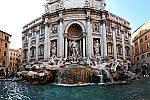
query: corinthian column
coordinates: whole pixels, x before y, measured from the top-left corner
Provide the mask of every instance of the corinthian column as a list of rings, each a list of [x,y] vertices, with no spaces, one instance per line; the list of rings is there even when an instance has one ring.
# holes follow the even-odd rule
[[[58,34],[57,45],[57,56],[59,57],[63,57],[64,51],[64,44],[63,31],[63,20],[61,12],[59,15],[60,18],[59,21],[58,33],[56,34]]]
[[[32,34],[30,30],[28,37],[28,62],[30,62],[30,52],[31,40],[31,34]]]
[[[125,61],[125,48],[124,37],[124,33],[123,31],[121,35],[122,37],[122,42],[123,54],[123,58]]]
[[[86,55],[85,53],[86,53],[85,49],[86,51],[85,41],[85,37],[83,37],[83,57],[87,56]]]
[[[92,29],[91,20],[90,16],[90,12],[87,12],[87,55],[91,55],[89,56],[93,55],[93,42]]]
[[[107,57],[107,45],[106,34],[106,30],[105,19],[105,15],[102,15],[101,28],[102,35],[101,44],[102,44],[101,49],[101,53],[102,57]]]
[[[39,52],[38,54],[39,48],[39,35],[40,29],[38,25],[36,32],[36,61],[38,61],[38,56]]]
[[[68,41],[66,36],[65,38],[65,58],[67,58],[68,54]]]
[[[117,55],[116,42],[116,31],[115,27],[112,28],[113,40],[113,47],[114,59],[117,59]]]
[[[45,35],[44,48],[44,59],[47,60],[49,56],[48,53],[48,40],[49,42],[48,37],[49,39],[48,35],[49,31],[48,28],[49,30],[48,25],[48,18],[45,18]]]

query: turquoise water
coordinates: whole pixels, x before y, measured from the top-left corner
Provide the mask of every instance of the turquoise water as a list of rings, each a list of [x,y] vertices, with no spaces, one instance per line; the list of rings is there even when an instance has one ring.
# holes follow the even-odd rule
[[[46,85],[35,85],[20,83],[13,82],[7,81],[0,81],[0,100],[150,100],[150,79],[142,79],[138,81],[131,83],[127,85],[122,85],[104,86],[99,86],[97,85],[93,86],[75,87],[66,87],[54,86],[50,84]]]

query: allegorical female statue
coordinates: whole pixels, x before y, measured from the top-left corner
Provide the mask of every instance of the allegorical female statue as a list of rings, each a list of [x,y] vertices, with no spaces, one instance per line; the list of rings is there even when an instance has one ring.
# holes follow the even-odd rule
[[[98,41],[97,39],[94,45],[95,56],[96,55],[100,54],[99,53],[99,49],[100,45]]]
[[[56,56],[56,42],[53,42],[52,49],[51,48],[52,56]]]

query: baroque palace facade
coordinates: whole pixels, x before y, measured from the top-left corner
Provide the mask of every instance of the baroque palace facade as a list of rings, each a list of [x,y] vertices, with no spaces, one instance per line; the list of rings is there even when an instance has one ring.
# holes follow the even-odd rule
[[[29,64],[33,64],[38,61],[46,61],[53,56],[65,58],[76,55],[79,55],[83,57],[93,56],[99,54],[103,58],[122,59],[126,64],[131,62],[130,56],[131,56],[130,50],[131,48],[130,42],[131,43],[130,23],[122,18],[105,10],[106,5],[105,0],[47,0],[47,3],[45,5],[45,14],[29,23],[23,27],[22,36],[22,55],[23,59],[22,59],[24,66]]]

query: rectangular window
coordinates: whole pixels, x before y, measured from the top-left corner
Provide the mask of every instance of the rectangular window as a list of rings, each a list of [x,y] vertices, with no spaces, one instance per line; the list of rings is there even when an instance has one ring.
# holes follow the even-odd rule
[[[34,30],[32,33],[32,38],[35,38],[36,34],[36,32]]]
[[[143,41],[142,37],[141,39],[140,37],[140,43],[144,42]]]
[[[5,48],[7,48],[7,43],[5,43]]]
[[[10,60],[12,60],[12,57],[10,57]]]
[[[111,45],[108,45],[108,53],[111,54],[112,53],[112,49]]]
[[[117,36],[120,36],[120,32],[118,28],[117,30],[116,33],[117,31]]]
[[[149,43],[150,42],[146,43],[147,50],[149,47]]]
[[[146,35],[145,38],[145,40],[148,40],[148,35]]]
[[[142,31],[140,31],[140,36],[142,36]]]
[[[9,37],[7,35],[7,41],[9,41]]]
[[[40,55],[44,55],[44,47],[40,47],[39,53]]]
[[[5,60],[3,60],[3,65],[5,65]]]
[[[7,56],[6,51],[4,51],[4,56]]]
[[[40,35],[44,35],[45,33],[45,28],[43,26],[41,29]]]
[[[5,34],[5,39],[7,42],[7,38]]]

